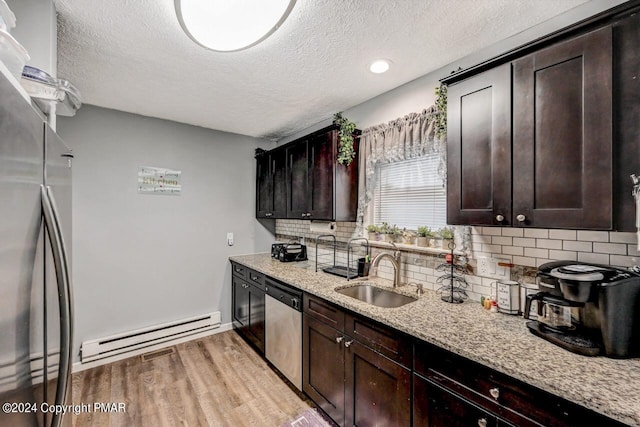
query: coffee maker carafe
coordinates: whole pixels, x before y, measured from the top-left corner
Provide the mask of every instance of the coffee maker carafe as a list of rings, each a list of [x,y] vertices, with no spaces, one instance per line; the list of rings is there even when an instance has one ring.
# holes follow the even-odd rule
[[[527,297],[525,311],[525,318],[529,318],[531,303],[537,301],[537,320],[527,322],[527,326],[532,333],[570,351],[580,354],[591,356],[603,354],[609,357],[626,358],[640,355],[640,275],[627,270],[608,266],[590,264],[573,261],[559,261],[541,265],[538,270],[539,287],[542,291]]]

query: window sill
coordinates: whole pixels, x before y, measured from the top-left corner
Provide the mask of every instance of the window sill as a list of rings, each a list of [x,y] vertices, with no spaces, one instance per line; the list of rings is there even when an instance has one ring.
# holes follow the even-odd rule
[[[437,247],[428,247],[418,246],[415,244],[409,244],[395,243],[395,247],[402,252],[406,252],[426,254],[437,255],[450,253],[450,250]],[[387,249],[394,249],[394,246],[390,243],[382,241],[377,241],[369,240],[369,246],[378,248]],[[463,255],[462,251],[454,250],[455,255]]]

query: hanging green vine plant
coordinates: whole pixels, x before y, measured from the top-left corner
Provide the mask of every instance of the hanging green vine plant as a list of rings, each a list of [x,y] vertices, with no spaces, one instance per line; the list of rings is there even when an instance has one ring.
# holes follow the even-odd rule
[[[447,86],[443,84],[439,84],[441,85],[435,89],[436,98],[435,102],[436,110],[434,115],[435,125],[435,135],[437,139],[446,139],[447,131]]]
[[[345,117],[342,116],[342,112],[334,113],[333,122],[340,126],[339,135],[339,143],[337,161],[341,164],[348,166],[354,159],[356,155],[354,147],[354,137],[353,135],[356,129],[356,125]]]

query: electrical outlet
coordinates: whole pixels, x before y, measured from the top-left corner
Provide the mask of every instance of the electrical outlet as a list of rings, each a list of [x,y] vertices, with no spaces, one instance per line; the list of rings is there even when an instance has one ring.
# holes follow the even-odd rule
[[[234,244],[234,234],[232,232],[228,232],[230,233],[227,233],[227,242],[228,246],[233,246]]]
[[[498,265],[499,263],[508,264],[512,263],[508,259],[504,259],[483,257],[477,257],[477,275],[484,277],[498,279],[510,279],[511,272],[510,268]]]

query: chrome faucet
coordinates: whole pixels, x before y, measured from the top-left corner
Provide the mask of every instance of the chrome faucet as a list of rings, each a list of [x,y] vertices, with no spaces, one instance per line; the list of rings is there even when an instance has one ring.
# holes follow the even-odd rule
[[[401,253],[393,243],[392,244],[395,249],[392,255],[386,252],[378,254],[372,261],[371,266],[372,268],[376,268],[382,258],[388,258],[392,265],[394,269],[394,277],[393,286],[394,288],[400,286],[400,273]]]

